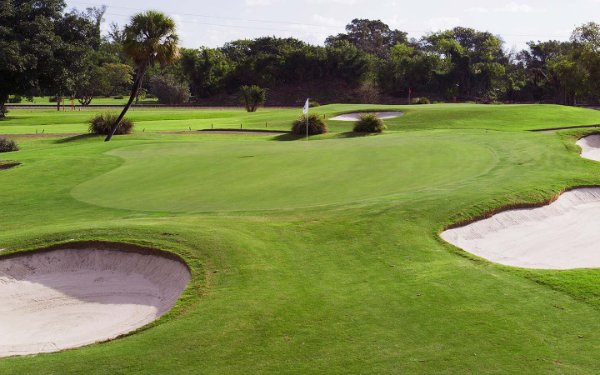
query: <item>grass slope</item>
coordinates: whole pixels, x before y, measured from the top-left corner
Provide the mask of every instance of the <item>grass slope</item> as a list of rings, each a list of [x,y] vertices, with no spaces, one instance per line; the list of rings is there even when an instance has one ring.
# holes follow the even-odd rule
[[[0,373],[194,374],[201,373],[541,373],[599,373],[600,342],[600,269],[557,272],[510,269],[476,259],[441,241],[436,234],[446,226],[509,204],[544,201],[566,187],[599,183],[600,164],[580,159],[571,136],[532,133],[519,130],[546,126],[547,110],[564,126],[595,122],[599,113],[558,107],[484,107],[488,115],[474,114],[480,107],[460,106],[408,108],[402,133],[360,138],[344,138],[335,134],[310,141],[283,142],[270,136],[201,135],[195,136],[136,134],[105,143],[98,137],[75,138],[65,142],[52,139],[22,139],[22,151],[9,155],[22,166],[0,172],[0,183],[6,193],[0,196],[0,245],[4,254],[70,240],[110,240],[156,246],[180,254],[191,266],[194,279],[175,309],[150,328],[113,342],[54,354],[0,360]],[[0,125],[0,129],[27,127],[26,112],[14,111],[15,118]],[[274,121],[288,122],[290,111],[268,113]],[[157,128],[172,112],[151,112]],[[366,106],[335,106],[330,111],[361,110]],[[201,120],[202,111],[176,113]]]
[[[314,112],[330,118],[338,114],[355,111],[398,110],[405,112],[405,116],[385,121],[389,131],[436,129],[487,129],[513,131],[600,124],[600,112],[588,109],[549,105],[495,105],[449,104],[412,106],[346,105],[340,104],[313,108]],[[131,109],[127,116],[136,122],[136,133],[152,132],[200,130],[214,128],[276,130],[290,130],[291,122],[301,114],[301,109],[261,109],[255,113],[247,113],[241,109],[218,109],[200,110],[178,109],[138,109]],[[9,119],[0,124],[0,134],[73,133],[87,133],[87,121],[95,114],[102,111],[95,109],[87,109],[80,112],[60,112],[39,109],[37,110],[15,110],[9,113]],[[331,132],[350,132],[354,126],[352,122],[329,121],[329,127]]]

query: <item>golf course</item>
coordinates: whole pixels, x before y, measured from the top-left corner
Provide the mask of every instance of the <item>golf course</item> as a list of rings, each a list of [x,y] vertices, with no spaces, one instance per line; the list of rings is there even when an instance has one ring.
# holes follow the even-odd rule
[[[156,291],[162,309],[156,320],[141,320],[122,334],[97,338],[66,350],[38,350],[38,355],[2,355],[6,342],[0,341],[0,374],[237,374],[260,373],[387,374],[396,373],[451,374],[467,373],[594,374],[600,373],[600,270],[592,265],[555,269],[504,265],[466,251],[442,239],[441,234],[508,210],[547,206],[568,190],[600,186],[600,162],[583,158],[577,140],[599,131],[600,111],[555,105],[479,105],[475,104],[385,105],[333,104],[309,109],[327,121],[329,133],[306,138],[289,133],[293,121],[302,114],[302,108],[262,108],[253,114],[237,108],[132,108],[126,116],[135,123],[134,132],[103,143],[103,136],[88,134],[88,122],[99,110],[12,109],[0,126],[0,134],[17,142],[21,150],[0,154],[0,263],[51,248],[90,252],[103,248],[139,254],[148,249],[154,257],[164,256],[171,274],[158,276],[152,262],[142,272],[162,282],[180,268],[182,273],[167,298]],[[355,112],[401,112],[401,116],[385,119],[386,131],[376,135],[353,133],[353,122],[330,119]],[[126,272],[124,256],[111,263],[111,272]],[[79,254],[82,263],[101,264],[94,255]],[[557,251],[574,251],[567,234]],[[65,312],[63,325],[81,318]],[[541,232],[531,231],[522,236],[530,240]],[[15,313],[4,303],[0,314]],[[571,222],[569,228],[576,232],[579,224]],[[95,302],[105,309],[110,302]],[[4,278],[0,272],[0,296]]]

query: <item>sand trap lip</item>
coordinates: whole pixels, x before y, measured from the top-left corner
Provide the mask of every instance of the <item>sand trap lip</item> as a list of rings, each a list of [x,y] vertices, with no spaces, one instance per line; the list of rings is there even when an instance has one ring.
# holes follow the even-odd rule
[[[191,275],[186,265],[174,256],[151,249],[143,249],[126,245],[98,244],[90,246],[72,244],[68,246],[12,255],[0,259],[0,357],[32,354],[58,351],[113,339],[142,327],[157,319],[171,309],[190,280]]]
[[[582,151],[581,156],[586,159],[597,161],[600,161],[600,134],[594,134],[585,137],[581,139],[576,144],[581,147]]]
[[[395,112],[389,111],[391,112],[360,112],[343,114],[332,118],[329,120],[338,121],[356,121],[360,119],[360,116],[366,113],[371,113],[375,114],[378,118],[383,120],[388,119],[397,118],[403,116],[403,112]]]
[[[536,269],[554,269],[561,270],[583,268],[600,268],[600,234],[597,223],[600,218],[600,187],[575,189],[564,193],[554,202],[546,206],[528,209],[520,209],[504,211],[489,218],[460,227],[444,231],[440,236],[446,241],[468,252],[496,263],[511,266]]]

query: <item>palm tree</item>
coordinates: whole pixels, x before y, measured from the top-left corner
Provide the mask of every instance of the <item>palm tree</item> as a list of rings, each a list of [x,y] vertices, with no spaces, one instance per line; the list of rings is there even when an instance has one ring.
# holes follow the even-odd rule
[[[163,66],[169,65],[176,61],[179,56],[179,52],[178,43],[179,39],[176,33],[176,25],[174,20],[162,13],[155,11],[146,11],[133,16],[129,25],[125,27],[124,33],[123,48],[124,54],[132,59],[136,66],[136,75],[129,100],[120,115],[115,122],[110,133],[105,140],[107,142],[111,140],[123,118],[137,96],[143,79],[145,74],[150,67],[157,63]]]

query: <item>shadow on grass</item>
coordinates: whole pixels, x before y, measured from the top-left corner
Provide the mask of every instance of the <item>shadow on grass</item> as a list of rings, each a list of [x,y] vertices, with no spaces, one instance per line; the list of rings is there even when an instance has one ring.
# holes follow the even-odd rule
[[[321,135],[310,136],[310,140],[334,139],[339,139],[360,138],[373,136],[378,134],[374,133],[368,133],[346,132],[342,133],[329,133],[329,137],[327,134]],[[289,133],[280,135],[274,137],[273,140],[280,141],[292,141],[305,140],[307,136],[303,135],[298,135]]]
[[[368,137],[373,136],[378,134],[376,133],[368,133],[350,132],[343,132],[345,133],[340,133],[336,134],[335,138],[340,138],[344,139],[349,138],[357,138]]]
[[[104,136],[93,134],[79,134],[81,135],[77,135],[59,139],[54,142],[54,143],[59,144],[63,144],[73,142],[90,139],[95,138],[104,137]]]
[[[20,165],[22,164],[18,162],[4,161],[0,161],[0,170],[6,170]]]

